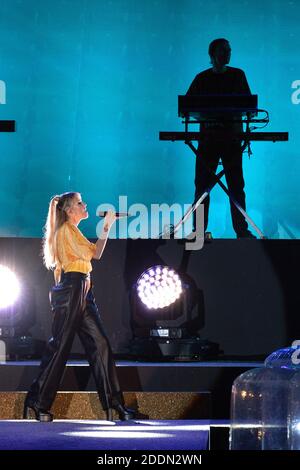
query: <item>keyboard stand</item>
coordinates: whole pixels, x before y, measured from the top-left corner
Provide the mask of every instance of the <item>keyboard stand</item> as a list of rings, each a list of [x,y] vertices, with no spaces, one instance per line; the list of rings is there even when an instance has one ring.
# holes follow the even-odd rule
[[[190,216],[198,207],[205,199],[216,184],[218,184],[223,190],[236,207],[242,214],[247,221],[252,227],[258,235],[260,239],[265,239],[266,237],[255,223],[246,212],[235,199],[231,194],[228,189],[221,180],[225,173],[224,169],[216,174],[212,170],[205,166],[208,171],[213,175],[214,179],[214,183],[208,187],[204,193],[200,197],[197,201],[195,201],[185,214],[178,224],[175,226],[172,232],[174,234],[178,231],[180,227]],[[191,141],[185,141],[185,144],[188,145],[195,154],[197,159],[199,158],[197,149],[196,148]],[[206,164],[202,161],[202,165]]]

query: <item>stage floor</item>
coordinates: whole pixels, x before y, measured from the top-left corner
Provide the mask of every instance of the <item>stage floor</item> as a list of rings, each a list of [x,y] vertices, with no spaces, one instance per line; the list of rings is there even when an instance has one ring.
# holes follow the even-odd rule
[[[136,450],[203,450],[208,448],[210,423],[206,421],[191,420],[187,421],[164,421],[136,421],[124,422],[94,421],[80,420],[76,421],[68,420],[55,420],[50,423],[42,423],[26,420],[19,421],[3,420],[0,424],[0,450],[7,450]]]

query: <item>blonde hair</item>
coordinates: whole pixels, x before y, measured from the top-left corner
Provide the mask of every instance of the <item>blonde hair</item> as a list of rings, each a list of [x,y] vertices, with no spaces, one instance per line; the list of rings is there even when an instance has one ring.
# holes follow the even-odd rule
[[[72,200],[77,193],[75,192],[68,192],[61,195],[57,195],[51,198],[50,202],[45,226],[44,226],[43,249],[43,258],[44,264],[47,269],[55,269],[58,263],[56,243],[56,234],[58,229],[68,220],[68,216],[66,210],[72,205]]]

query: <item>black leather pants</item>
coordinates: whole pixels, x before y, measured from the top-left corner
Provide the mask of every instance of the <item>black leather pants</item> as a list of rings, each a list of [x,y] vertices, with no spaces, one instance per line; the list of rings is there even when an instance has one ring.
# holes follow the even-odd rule
[[[101,320],[90,284],[90,276],[77,272],[63,273],[62,281],[50,290],[50,301],[53,314],[52,334],[41,362],[39,375],[32,385],[27,396],[27,403],[33,403],[40,409],[49,410],[55,398],[73,342],[75,334],[78,334],[86,353],[95,381],[101,403],[104,410],[110,408],[119,403],[124,404],[123,396],[120,389],[111,348]]]

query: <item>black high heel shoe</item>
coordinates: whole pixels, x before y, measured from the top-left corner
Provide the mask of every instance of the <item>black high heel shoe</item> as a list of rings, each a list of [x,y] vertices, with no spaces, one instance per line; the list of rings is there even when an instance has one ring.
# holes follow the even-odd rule
[[[113,407],[106,410],[106,416],[108,421],[113,421],[113,410],[117,411],[120,420],[122,421],[126,421],[131,420],[135,418],[135,411],[131,409],[127,408],[123,405],[121,404],[117,404],[119,405],[114,405]]]
[[[49,412],[45,410],[40,409],[34,404],[27,404],[25,401],[23,415],[23,419],[31,419],[32,413],[30,412],[33,412],[34,416],[37,421],[44,422],[49,422],[53,421],[53,415]]]

